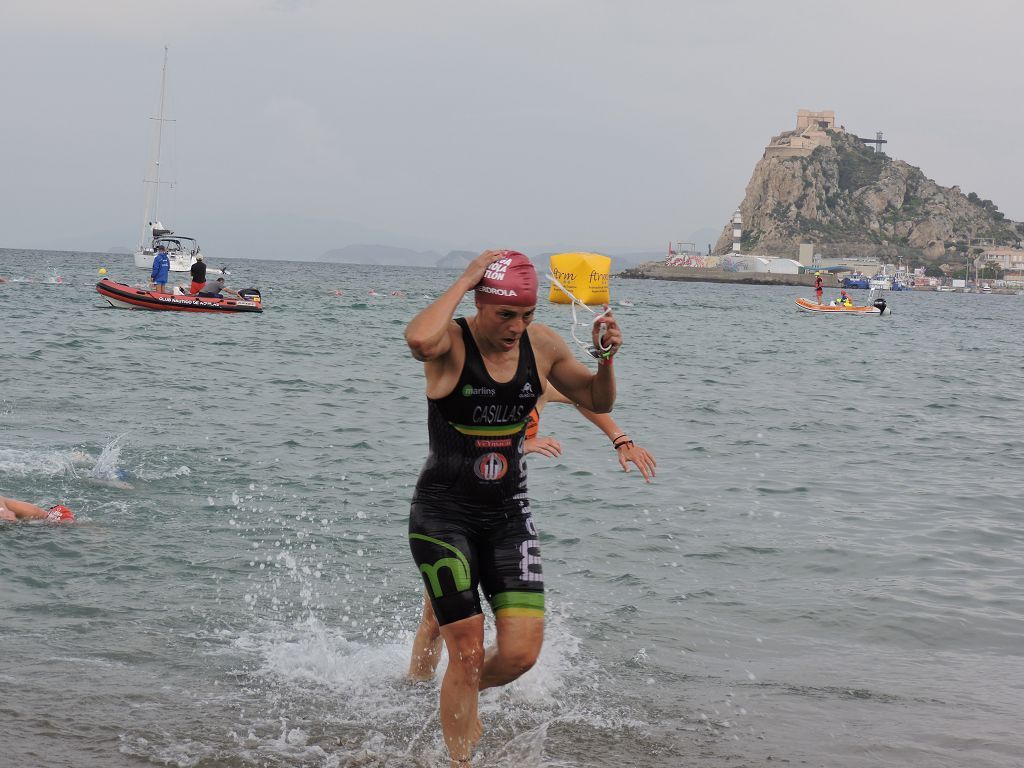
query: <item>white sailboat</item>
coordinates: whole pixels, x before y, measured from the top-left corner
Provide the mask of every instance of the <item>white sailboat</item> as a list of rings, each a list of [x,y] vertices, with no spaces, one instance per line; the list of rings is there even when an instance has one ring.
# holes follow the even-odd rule
[[[168,253],[171,272],[188,272],[202,252],[196,238],[177,234],[163,225],[159,217],[159,209],[161,185],[172,183],[161,179],[161,158],[164,122],[170,122],[165,116],[165,104],[168,49],[165,45],[161,82],[159,114],[155,119],[157,123],[157,138],[154,160],[144,181],[145,194],[144,223],[140,243],[134,254],[135,267],[151,270],[156,249],[162,246]],[[208,268],[207,274],[221,274],[222,270]]]

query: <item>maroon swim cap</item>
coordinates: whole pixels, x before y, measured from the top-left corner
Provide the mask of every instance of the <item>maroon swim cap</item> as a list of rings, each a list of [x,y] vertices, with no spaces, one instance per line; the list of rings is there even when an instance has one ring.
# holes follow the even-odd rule
[[[532,306],[537,303],[538,280],[536,270],[529,258],[516,251],[505,250],[499,252],[497,259],[488,266],[483,277],[475,289],[477,299],[482,303],[503,305]]]

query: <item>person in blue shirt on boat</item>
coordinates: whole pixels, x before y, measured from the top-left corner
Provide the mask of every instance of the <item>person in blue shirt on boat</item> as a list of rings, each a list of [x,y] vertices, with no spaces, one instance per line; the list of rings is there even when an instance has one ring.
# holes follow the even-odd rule
[[[218,277],[215,281],[211,281],[206,283],[201,291],[197,294],[199,297],[218,298],[223,298],[221,292],[229,293],[239,299],[239,294],[225,286],[225,281],[223,277]]]
[[[165,248],[163,245],[157,247],[154,259],[151,274],[151,279],[155,287],[155,292],[160,293],[167,293],[166,288],[169,276],[170,266],[170,261]]]
[[[842,290],[839,298],[834,301],[836,306],[852,307],[853,305],[852,301],[847,294],[845,290]]]

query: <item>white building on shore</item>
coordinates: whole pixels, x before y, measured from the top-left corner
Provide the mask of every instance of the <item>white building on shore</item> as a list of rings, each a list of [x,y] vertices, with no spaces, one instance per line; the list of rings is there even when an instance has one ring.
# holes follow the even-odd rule
[[[741,211],[737,207],[732,220],[732,229],[733,241],[731,253],[720,258],[719,264],[714,265],[727,271],[744,272],[786,274],[800,274],[800,262],[790,259],[772,257],[754,254],[745,254],[741,253],[742,233],[742,220]]]

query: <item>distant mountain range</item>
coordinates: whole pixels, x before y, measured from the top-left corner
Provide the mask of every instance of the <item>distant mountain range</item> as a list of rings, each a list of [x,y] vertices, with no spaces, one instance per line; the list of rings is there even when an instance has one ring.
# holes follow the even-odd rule
[[[478,253],[464,250],[452,250],[443,255],[433,250],[417,250],[392,246],[369,244],[355,244],[325,252],[318,260],[327,262],[357,264],[391,265],[463,269]],[[636,252],[620,254],[606,253],[612,260],[612,271],[616,271],[648,261],[662,259],[665,255],[664,250],[655,252]],[[530,256],[538,268],[546,269],[549,257],[555,252],[548,252]]]
[[[354,244],[324,252],[316,261],[351,264],[408,266],[453,269],[462,269],[479,254],[475,251],[461,250],[451,250],[443,254],[434,250],[423,250],[376,244]],[[651,251],[616,253],[599,251],[612,258],[612,273],[653,260],[662,260],[665,256],[666,251]],[[547,270],[549,257],[556,252],[551,251],[530,256],[539,269]],[[112,246],[103,251],[112,254],[132,254],[134,250],[124,246]]]

